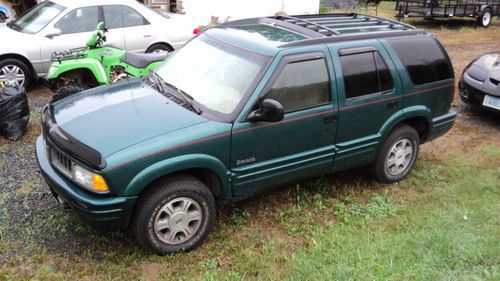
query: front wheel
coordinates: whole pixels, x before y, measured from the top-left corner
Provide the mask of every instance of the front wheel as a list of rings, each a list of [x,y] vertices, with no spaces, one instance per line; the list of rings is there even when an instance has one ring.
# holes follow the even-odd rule
[[[490,24],[492,19],[492,13],[491,9],[487,8],[486,10],[485,8],[478,19],[478,22],[481,26],[485,28],[489,27]]]
[[[88,89],[88,87],[86,87],[79,83],[69,83],[71,84],[64,85],[60,87],[60,88],[56,90],[52,100],[55,101],[65,98]]]
[[[402,125],[393,130],[384,142],[377,158],[372,167],[373,172],[378,181],[389,183],[400,181],[406,177],[413,167],[418,156],[420,142],[418,133],[414,128],[407,125]]]
[[[176,175],[155,183],[140,197],[131,222],[131,230],[140,245],[160,255],[190,250],[198,246],[204,241],[215,222],[215,200],[209,189],[198,179],[188,175]]]
[[[0,23],[4,23],[6,19],[6,15],[4,13],[0,12]]]
[[[32,78],[32,73],[30,69],[23,61],[16,59],[7,59],[0,61],[0,80],[4,85],[21,86],[28,88],[31,82]]]

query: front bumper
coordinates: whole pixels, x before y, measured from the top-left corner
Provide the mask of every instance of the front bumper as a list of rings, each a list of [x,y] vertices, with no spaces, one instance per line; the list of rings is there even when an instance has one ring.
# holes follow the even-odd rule
[[[452,128],[457,116],[457,112],[452,111],[448,113],[437,117],[433,119],[432,120],[432,126],[430,129],[428,137],[427,137],[426,141],[429,141],[437,138],[443,135],[449,131]]]
[[[480,106],[485,109],[496,112],[500,112],[500,111],[492,108],[483,106],[484,97],[488,94],[489,95],[499,97],[499,94],[495,92],[488,93],[481,90],[475,87],[469,83],[463,78],[459,83],[458,91],[461,98],[464,102],[478,106]],[[500,86],[498,86],[499,91],[500,90]]]
[[[130,219],[137,197],[123,197],[94,194],[84,190],[65,177],[53,168],[49,161],[42,136],[38,136],[36,143],[36,154],[41,173],[52,192],[66,203],[87,223],[92,225],[109,229],[122,229],[128,226]]]

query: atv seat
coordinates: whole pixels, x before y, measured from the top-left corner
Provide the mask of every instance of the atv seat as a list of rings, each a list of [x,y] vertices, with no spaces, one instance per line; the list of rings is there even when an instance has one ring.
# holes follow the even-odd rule
[[[122,62],[129,64],[137,68],[144,68],[146,67],[150,64],[154,62],[162,61],[166,59],[168,55],[168,52],[151,53],[143,54],[145,53],[140,53],[126,52],[124,56],[121,58]]]

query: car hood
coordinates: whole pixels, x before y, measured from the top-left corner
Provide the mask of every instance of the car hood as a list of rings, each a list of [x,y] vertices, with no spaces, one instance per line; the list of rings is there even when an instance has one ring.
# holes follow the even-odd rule
[[[28,34],[27,34],[13,30],[6,25],[8,24],[2,24],[4,25],[0,25],[0,33],[2,36],[2,44],[0,44],[0,50],[7,47],[15,46],[18,48],[24,43],[28,42],[33,40],[33,39],[32,35]]]
[[[127,147],[164,134],[205,122],[208,120],[170,100],[146,84],[139,77],[128,81],[124,80],[108,86],[103,86],[89,90],[54,103],[52,109],[55,121],[66,132],[83,143],[96,150],[106,157]]]
[[[472,77],[477,80],[482,81],[486,80],[488,78],[492,78],[500,81],[500,53],[491,53],[483,56],[479,58],[471,64],[467,70],[467,73]]]

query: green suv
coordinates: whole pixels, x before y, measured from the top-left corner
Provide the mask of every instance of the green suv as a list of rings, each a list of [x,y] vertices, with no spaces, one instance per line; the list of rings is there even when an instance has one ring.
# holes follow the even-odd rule
[[[282,16],[241,20],[210,28],[173,54],[155,71],[147,75],[88,90],[45,106],[42,116],[42,135],[36,141],[37,158],[42,174],[56,198],[62,203],[74,209],[85,221],[109,228],[129,228],[142,246],[159,254],[190,250],[203,242],[215,223],[216,206],[238,201],[293,181],[370,164],[377,180],[388,183],[401,180],[411,171],[419,152],[419,145],[442,135],[452,128],[456,113],[449,111],[454,95],[454,75],[450,60],[440,43],[431,35],[405,24],[375,17],[355,14],[332,14],[330,15]]]

